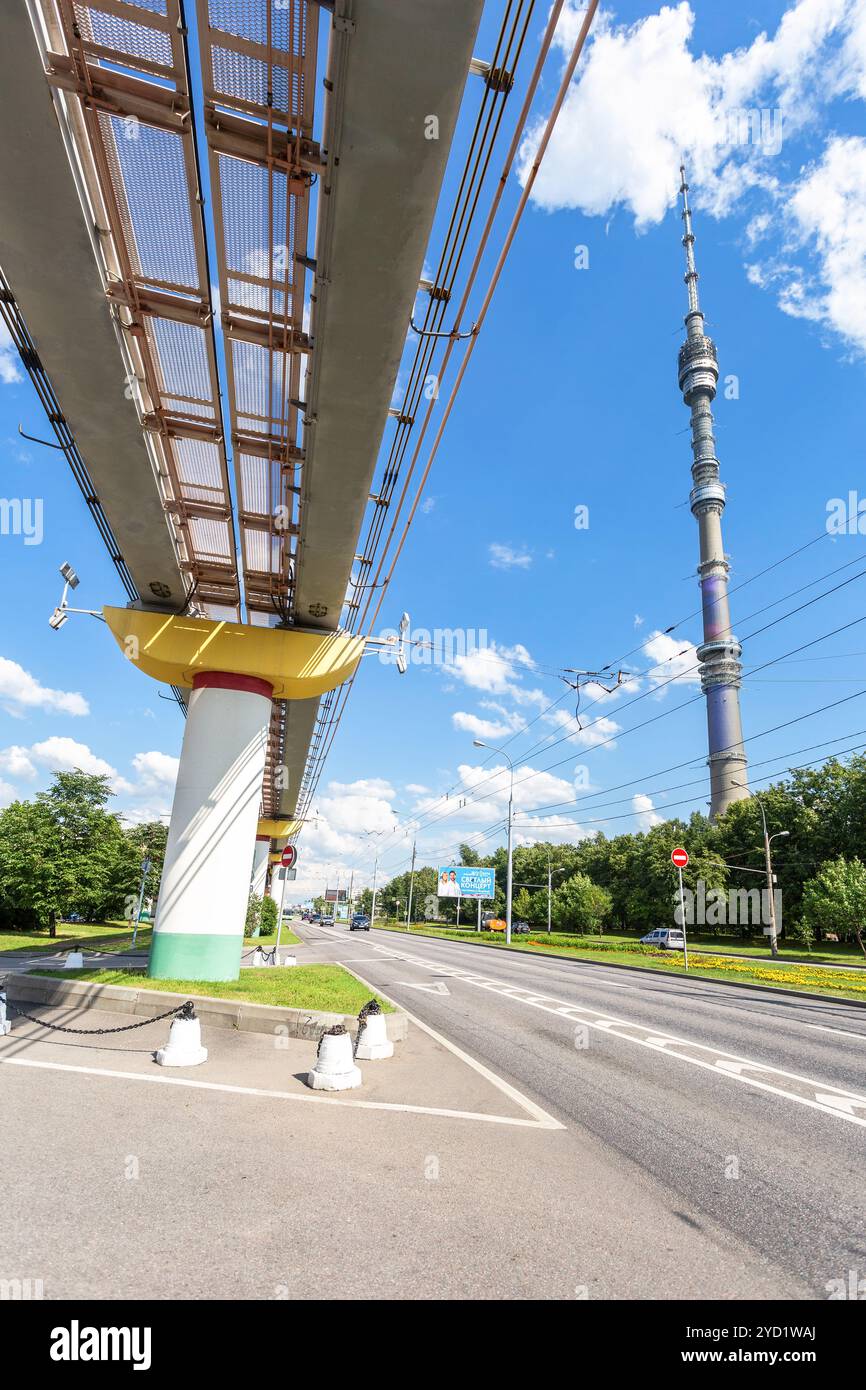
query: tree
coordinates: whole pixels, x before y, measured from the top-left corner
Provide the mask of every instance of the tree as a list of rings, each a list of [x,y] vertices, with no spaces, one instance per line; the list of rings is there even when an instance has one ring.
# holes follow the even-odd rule
[[[260,936],[265,937],[273,935],[276,929],[278,916],[278,906],[274,899],[268,895],[262,901],[260,917]]]
[[[586,875],[577,873],[568,879],[555,890],[552,901],[552,919],[558,929],[569,931],[600,931],[611,910],[611,897],[607,891],[592,882]]]
[[[866,918],[866,866],[858,857],[847,861],[842,855],[834,860],[825,863],[819,873],[803,885],[803,919],[810,927],[837,934],[842,940],[855,939],[862,945],[862,932]]]
[[[532,900],[528,891],[525,887],[518,891],[513,900],[512,911],[513,919],[522,919],[530,921],[532,916]]]
[[[140,864],[146,860],[150,861],[145,887],[145,898],[157,899],[160,886],[168,833],[168,827],[158,820],[130,826],[124,833]]]
[[[108,776],[87,774],[78,770],[57,773],[48,791],[38,793],[33,802],[15,802],[0,815],[0,910],[7,921],[26,919],[55,933],[57,917],[76,913],[89,922],[123,914],[129,897],[138,890],[139,869],[136,851],[124,833],[119,818],[105,809],[111,793]]]

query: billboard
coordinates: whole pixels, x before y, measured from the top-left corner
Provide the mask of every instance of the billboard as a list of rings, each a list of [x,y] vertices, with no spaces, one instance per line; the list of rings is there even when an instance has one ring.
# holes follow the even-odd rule
[[[437,868],[437,897],[470,897],[482,899],[493,899],[495,890],[495,870],[491,868],[459,866],[447,866]]]
[[[326,902],[335,903],[339,902],[344,904],[348,899],[348,889],[336,889],[326,888],[324,896]]]

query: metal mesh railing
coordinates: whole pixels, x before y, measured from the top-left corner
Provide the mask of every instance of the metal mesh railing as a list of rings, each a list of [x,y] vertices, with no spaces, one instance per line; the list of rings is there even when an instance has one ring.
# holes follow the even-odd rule
[[[128,366],[128,393],[137,405],[188,588],[201,612],[240,617],[240,594],[220,402],[206,242],[202,216],[180,0],[96,0],[36,0],[47,36],[46,75],[57,95],[58,114],[74,151],[100,233],[101,270],[106,293],[121,334]],[[207,481],[190,478],[190,444],[208,453]]]

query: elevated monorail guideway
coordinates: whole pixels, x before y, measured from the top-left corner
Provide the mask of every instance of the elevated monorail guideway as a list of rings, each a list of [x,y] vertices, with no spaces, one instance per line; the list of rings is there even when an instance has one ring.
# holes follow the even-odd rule
[[[339,631],[357,543],[480,18],[483,0],[437,0],[435,8],[387,0],[194,0],[201,82],[193,78],[183,0],[22,0],[5,8],[0,23],[0,180],[0,262],[29,372],[47,380],[83,462],[91,509],[105,524],[124,583],[138,595],[127,609],[104,610],[126,658],[181,691],[188,713],[149,969],[154,974],[218,979],[236,977],[251,870],[260,886],[265,838],[277,843],[298,831],[294,814],[316,728],[319,699],[353,674],[364,643]],[[319,27],[323,7],[329,27],[321,142],[313,134]],[[203,180],[196,129],[205,133],[208,181]]]

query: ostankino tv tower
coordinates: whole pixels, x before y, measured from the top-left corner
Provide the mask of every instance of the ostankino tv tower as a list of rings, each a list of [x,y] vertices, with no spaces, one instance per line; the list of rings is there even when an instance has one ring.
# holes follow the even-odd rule
[[[739,696],[741,681],[741,646],[731,631],[728,592],[729,565],[724,552],[721,521],[726,502],[725,486],[719,480],[719,463],[716,456],[712,407],[719,375],[715,343],[704,333],[704,316],[699,304],[692,224],[685,170],[681,165],[681,185],[689,308],[685,320],[687,339],[679,353],[679,384],[685,403],[690,407],[693,457],[690,508],[698,524],[700,543],[699,583],[701,587],[704,642],[697,648],[702,689],[706,697],[712,818],[724,813],[733,802],[748,797],[746,756],[743,748]]]

